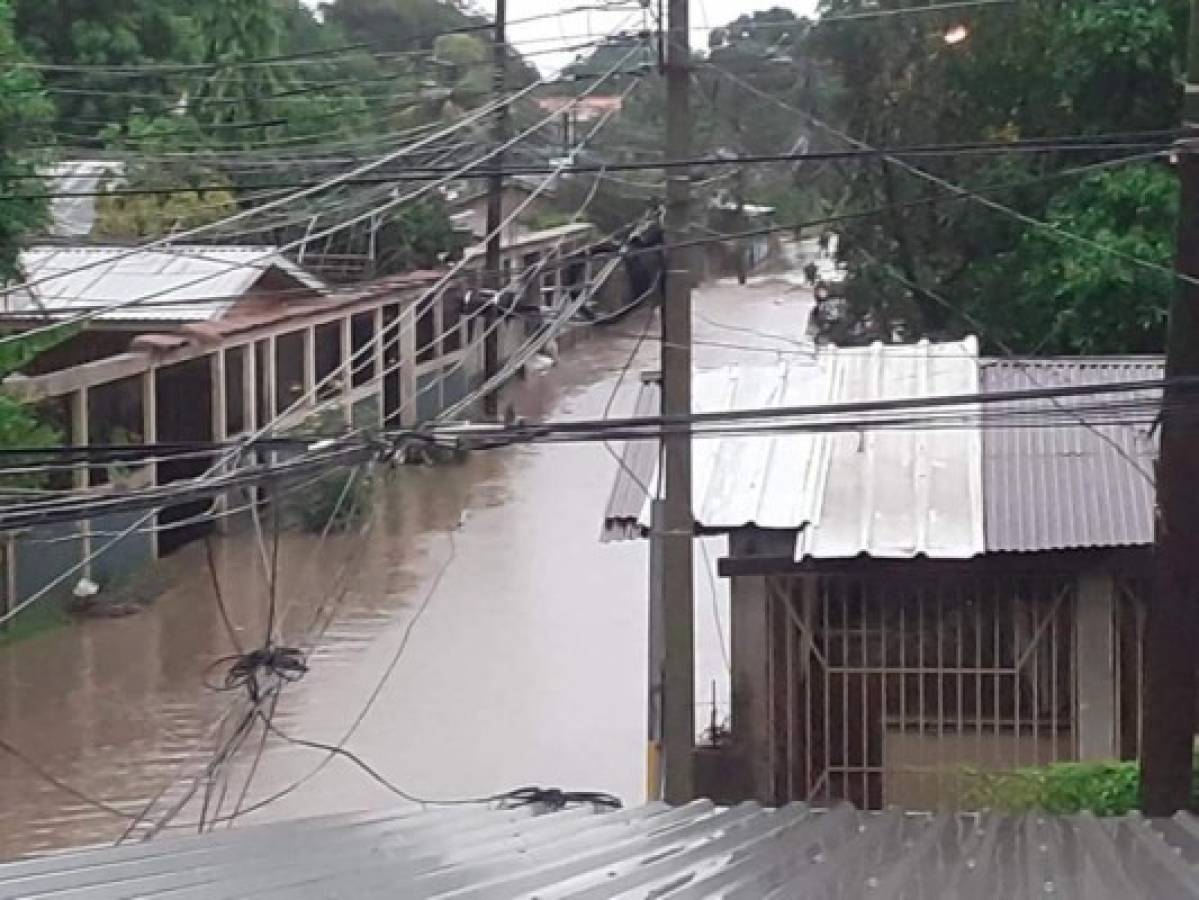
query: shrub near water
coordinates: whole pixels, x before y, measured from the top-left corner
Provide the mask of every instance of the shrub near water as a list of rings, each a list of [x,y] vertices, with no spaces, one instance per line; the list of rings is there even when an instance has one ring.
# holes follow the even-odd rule
[[[970,808],[985,808],[1012,813],[1038,811],[1054,814],[1072,814],[1086,811],[1101,816],[1124,815],[1139,809],[1139,764],[1133,760],[1095,763],[1061,763],[1043,767],[1021,769],[1007,773],[992,774],[969,770],[963,773],[966,787],[962,795],[963,805]]]

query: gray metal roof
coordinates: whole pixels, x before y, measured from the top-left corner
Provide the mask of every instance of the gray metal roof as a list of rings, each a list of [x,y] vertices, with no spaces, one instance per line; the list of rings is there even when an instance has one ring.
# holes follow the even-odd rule
[[[1152,476],[1157,447],[1149,429],[1130,425],[1105,425],[1086,428],[1068,422],[1056,427],[986,429],[984,437],[985,530],[987,551],[1035,551],[1147,545],[1153,543],[1155,499]],[[1021,361],[983,360],[981,368],[983,390],[993,392],[1161,379],[1163,370],[1161,359],[1112,357]],[[1123,396],[1123,400],[1160,397],[1159,391]]]
[[[182,246],[132,253],[125,247],[66,247],[44,246],[21,251],[20,266],[24,278],[35,283],[30,289],[12,293],[6,300],[5,314],[35,313],[66,314],[144,297],[147,301],[100,315],[103,321],[146,321],[179,322],[210,321],[221,317],[271,269],[283,272],[296,283],[316,291],[324,290],[325,284],[268,246]]]
[[[446,813],[366,813],[281,823],[50,857],[0,866],[0,898],[240,898],[244,897],[531,898],[809,898],[905,898],[911,900],[1059,898],[1185,900],[1199,897],[1199,822],[1186,815],[1153,823],[1139,818],[1100,820],[1088,815],[1065,818],[960,814],[859,813],[846,805],[823,811],[797,803],[773,811],[751,803],[721,809],[701,800],[675,810],[659,804],[604,814],[585,807],[538,815],[532,810],[462,810]]]
[[[710,438],[696,441],[693,451],[693,508],[697,523],[706,530],[725,531],[747,526],[798,531],[795,558],[850,558],[863,554],[885,558],[969,558],[983,551],[981,439],[976,429],[930,431],[905,430]],[[978,393],[977,342],[969,339],[960,342],[822,349],[812,359],[769,367],[745,365],[695,373],[693,384],[693,409],[704,412]],[[654,487],[658,476],[658,455],[644,443],[627,452],[605,516],[605,538],[616,539],[647,533],[650,506],[643,485]],[[658,387],[647,383],[638,402],[643,412],[656,408]]]
[[[1151,477],[1157,447],[1147,428],[1128,424],[1088,426],[1060,417],[1054,425],[862,432],[827,435],[778,435],[697,441],[694,452],[694,512],[699,527],[719,531],[744,526],[797,530],[796,558],[902,557],[965,558],[985,552],[1024,552],[1145,546],[1153,543],[1155,498]],[[1006,360],[979,358],[972,341],[959,344],[898,346],[823,351],[812,361],[771,368],[745,366],[695,374],[693,394],[696,410],[706,411],[892,397],[1017,390],[1159,380],[1163,372],[1160,358],[1137,357]],[[604,540],[628,539],[648,534],[649,507],[642,484],[656,488],[658,460],[654,442],[629,444],[606,511]],[[636,415],[655,414],[660,394],[657,384],[643,386]],[[1121,401],[1155,398],[1154,391],[1121,395]],[[1069,408],[1070,400],[1045,400],[1044,409]],[[1004,412],[999,405],[987,405],[981,419]]]

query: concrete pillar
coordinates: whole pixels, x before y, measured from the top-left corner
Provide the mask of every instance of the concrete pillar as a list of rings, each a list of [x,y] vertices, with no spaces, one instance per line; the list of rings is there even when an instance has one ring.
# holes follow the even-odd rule
[[[1116,641],[1114,621],[1116,590],[1113,576],[1103,573],[1086,573],[1079,577],[1078,603],[1075,618],[1075,638],[1077,677],[1077,709],[1078,759],[1083,760],[1105,760],[1118,758],[1119,749],[1116,744]]]
[[[774,800],[769,663],[771,640],[769,629],[769,600],[767,578],[760,576],[736,576],[731,579],[731,691],[733,748],[741,766],[747,798],[767,802]]]

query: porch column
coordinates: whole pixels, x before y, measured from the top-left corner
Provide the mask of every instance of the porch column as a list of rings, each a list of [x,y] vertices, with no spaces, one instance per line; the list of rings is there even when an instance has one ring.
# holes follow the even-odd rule
[[[252,341],[246,345],[243,355],[243,400],[244,418],[247,433],[253,434],[258,429],[257,404],[257,387],[256,342]]]
[[[266,410],[268,422],[273,422],[280,412],[277,401],[278,365],[276,336],[272,333],[267,340],[267,354],[266,391],[267,397]],[[259,423],[260,428],[267,423]]]
[[[212,437],[214,442],[219,443],[228,439],[228,427],[226,351],[223,347],[210,355]],[[212,498],[212,510],[215,517],[214,528],[217,533],[227,533],[229,523],[225,514],[229,507],[229,495],[225,493]],[[214,456],[209,463],[214,463],[220,457]]]
[[[397,345],[400,361],[401,393],[401,412],[398,423],[393,422],[391,426],[407,428],[415,425],[417,418],[417,385],[416,368],[417,364],[416,343],[416,311],[418,304],[410,304],[400,309],[395,325]]]
[[[351,320],[349,316],[345,316],[339,322],[342,368],[340,373],[342,402],[347,426],[352,422],[352,413],[351,394],[353,387],[353,373],[359,361],[354,358],[352,336]]]
[[[228,425],[226,382],[226,362],[225,351],[221,349],[210,355],[212,433],[214,442],[224,442],[228,437]]]
[[[1079,577],[1078,603],[1075,620],[1078,756],[1079,760],[1107,760],[1119,758],[1116,743],[1116,681],[1114,619],[1116,596],[1114,577],[1105,573],[1085,573]]]
[[[143,422],[142,423],[143,439],[144,443],[156,443],[158,439],[157,418],[156,369],[152,367],[142,375],[141,381]],[[152,558],[158,559],[159,535],[157,529],[157,517],[151,522],[150,541]],[[156,463],[149,463],[151,484],[158,485],[158,467]]]
[[[385,359],[383,330],[384,326],[383,307],[378,305],[373,312],[373,341],[372,345],[373,363],[373,381],[378,410],[378,418],[377,423],[382,428],[385,424],[385,400],[384,381],[387,374],[387,367]]]
[[[89,431],[89,403],[88,388],[84,385],[70,396],[71,435],[72,444],[82,447],[90,444]],[[90,520],[84,519],[79,522],[80,546],[80,561],[88,558],[92,553],[91,524]],[[87,490],[90,485],[90,467],[85,463],[75,468],[73,474],[75,490]],[[78,573],[82,577],[90,577],[92,572],[90,562]]]
[[[731,675],[732,737],[734,752],[741,766],[748,798],[768,803],[774,801],[773,768],[770,717],[770,687],[769,668],[770,648],[768,583],[764,576],[734,576],[731,580]]]
[[[304,354],[303,365],[303,376],[304,406],[313,408],[316,404],[316,331],[315,326],[310,326],[303,331]]]

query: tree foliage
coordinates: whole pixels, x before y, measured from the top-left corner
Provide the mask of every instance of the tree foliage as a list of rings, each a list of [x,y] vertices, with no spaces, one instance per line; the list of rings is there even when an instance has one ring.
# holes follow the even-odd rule
[[[32,178],[41,155],[38,144],[43,138],[53,110],[40,91],[40,80],[32,70],[14,65],[24,58],[15,40],[12,29],[12,14],[7,0],[0,0],[0,193],[6,199],[0,199],[0,284],[16,276],[19,247],[24,235],[44,222],[47,212],[41,183]]]
[[[1090,176],[1069,172],[1112,157],[1112,152],[1088,151],[995,156],[961,154],[913,159],[915,165],[941,179],[977,191],[1027,216],[1085,239],[1069,240],[954,193],[892,161],[858,160],[839,166],[847,193],[839,200],[847,210],[887,209],[846,226],[845,250],[852,271],[850,305],[875,325],[865,336],[887,337],[899,326],[910,334],[949,335],[978,330],[986,346],[1026,352],[1135,352],[1160,350],[1171,279],[1129,261],[1128,256],[1168,266],[1172,242],[1174,177],[1160,162],[1145,162]],[[967,41],[949,47],[941,37],[956,19],[949,13],[827,23],[811,30],[804,49],[830,66],[840,86],[826,117],[845,132],[876,147],[1079,136],[1109,136],[1173,129],[1178,123],[1186,0],[1030,0],[1008,7],[973,11]],[[836,15],[861,10],[860,0],[823,0],[822,13]]]

